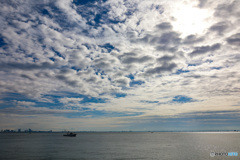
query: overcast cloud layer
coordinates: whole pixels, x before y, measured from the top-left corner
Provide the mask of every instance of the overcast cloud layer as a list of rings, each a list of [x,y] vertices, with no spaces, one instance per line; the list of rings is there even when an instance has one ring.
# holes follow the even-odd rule
[[[207,0],[163,0],[159,1],[149,0],[106,0],[102,1],[60,0],[44,0],[40,1],[24,0],[0,0],[0,128],[30,128],[38,130],[61,130],[65,129],[78,130],[184,130],[227,129],[240,129],[239,123],[240,91],[240,52],[240,0],[221,0],[217,1]]]

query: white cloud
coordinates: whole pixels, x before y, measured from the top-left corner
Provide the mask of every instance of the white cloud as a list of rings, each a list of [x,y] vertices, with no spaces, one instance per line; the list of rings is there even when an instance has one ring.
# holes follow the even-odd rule
[[[71,103],[78,103],[84,99],[82,98],[63,98],[59,99],[59,102],[66,104]]]

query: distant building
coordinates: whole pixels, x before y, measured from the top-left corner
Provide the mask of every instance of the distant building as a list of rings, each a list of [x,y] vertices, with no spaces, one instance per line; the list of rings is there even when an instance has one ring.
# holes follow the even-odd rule
[[[7,133],[11,131],[9,129],[5,129],[4,132]]]
[[[21,131],[21,129],[18,129],[19,134]]]

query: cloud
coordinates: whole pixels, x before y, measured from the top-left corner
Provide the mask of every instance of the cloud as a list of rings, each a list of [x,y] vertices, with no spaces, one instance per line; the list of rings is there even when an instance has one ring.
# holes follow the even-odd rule
[[[229,3],[230,2],[225,2],[221,4],[219,4],[215,10],[215,11],[214,15],[218,17],[230,17],[234,16],[239,17],[240,15],[238,7],[240,4],[240,2],[238,0],[234,0],[234,2],[233,0],[231,4],[231,2]]]
[[[230,45],[234,45],[239,46],[240,44],[240,33],[236,33],[238,34],[235,34],[231,36],[228,38],[227,37],[227,41]]]
[[[199,0],[199,5],[197,5],[201,8],[204,7],[208,0]]]
[[[78,103],[84,99],[82,98],[70,98],[64,97],[66,98],[61,98],[60,97],[59,102],[64,104],[73,103]]]
[[[4,62],[0,64],[0,67],[3,69],[13,69],[28,70],[36,70],[36,69],[38,70],[51,68],[55,68],[54,64],[49,62],[44,62],[40,64],[30,63],[19,63],[15,62],[5,63]]]
[[[225,22],[219,22],[210,27],[210,31],[214,31],[218,33],[219,35],[223,35],[225,30],[227,30],[229,28],[230,24],[230,22],[229,22],[223,21]]]
[[[15,100],[12,102],[16,103],[17,106],[32,106],[36,104],[35,102],[21,101],[17,101]]]
[[[172,26],[171,23],[167,22],[163,22],[163,23],[157,25],[156,27],[161,30],[172,30]]]
[[[63,114],[76,112],[77,111],[67,110],[51,109],[44,107],[26,107],[20,106],[22,107],[18,106],[20,107],[12,107],[1,109],[0,108],[0,113],[10,114],[23,115],[38,115],[55,114]]]
[[[179,36],[181,36],[177,33],[172,31],[170,32],[166,32],[162,34],[158,37],[159,36],[154,36],[148,35],[143,38],[142,37],[142,41],[146,43],[147,42],[151,44],[156,44],[169,45],[173,44],[178,45],[180,43],[181,39]]]
[[[72,87],[78,87],[76,86],[80,87],[83,86],[82,81],[82,80],[77,77],[73,70],[69,70],[69,72],[68,70],[65,74],[64,71],[57,74],[55,76],[56,79],[64,82],[68,85]]]
[[[147,103],[159,103],[159,101],[142,101],[140,102]]]
[[[152,60],[152,57],[148,56],[144,56],[142,57],[125,57],[122,59],[122,63],[126,64],[139,63],[141,64],[142,63]]]
[[[164,22],[155,26],[156,30],[154,30],[151,34],[151,32],[139,38],[132,39],[132,42],[134,42],[138,44],[142,44],[142,45],[154,47],[154,49],[158,52],[167,52],[174,53],[178,52],[180,46],[182,42],[182,40],[179,33],[172,30],[172,27],[170,23]]]
[[[194,49],[190,54],[191,58],[192,57],[204,54],[209,52],[213,52],[219,49],[220,49],[221,45],[220,43],[215,43],[217,44],[214,44],[211,46],[208,45],[206,46],[195,47]]]
[[[164,72],[171,72],[178,66],[174,63],[163,63],[162,66],[159,66],[152,68],[147,69],[145,73],[147,75],[162,74]]]
[[[190,35],[186,37],[183,41],[184,44],[192,44],[202,42],[204,41],[204,38],[202,37],[198,37],[195,35]]]
[[[174,59],[176,57],[174,56],[170,56],[166,55],[157,59],[157,62],[164,63],[166,63]]]
[[[115,83],[119,86],[124,86],[128,87],[130,82],[130,79],[125,77],[126,78],[119,78],[114,80]]]
[[[170,47],[166,45],[160,45],[156,47],[157,52],[158,51],[162,51],[171,52],[173,53],[177,51],[178,49],[176,46],[172,47]]]

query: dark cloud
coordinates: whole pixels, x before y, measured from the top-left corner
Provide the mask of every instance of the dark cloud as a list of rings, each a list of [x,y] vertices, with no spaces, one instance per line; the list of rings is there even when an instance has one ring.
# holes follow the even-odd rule
[[[172,27],[171,23],[167,22],[164,22],[160,24],[155,27],[161,30],[171,30],[172,28]]]
[[[127,64],[138,63],[142,63],[146,62],[153,59],[151,58],[153,57],[148,56],[145,56],[141,57],[127,57],[122,60],[122,63]]]
[[[178,50],[178,46],[172,46],[164,45],[160,45],[156,47],[156,50],[159,51],[172,52],[172,53],[177,51]]]
[[[142,38],[136,40],[136,42],[145,43],[149,43],[150,41],[154,36],[153,36],[149,34],[146,35]]]
[[[51,109],[43,107],[37,108],[39,107],[10,107],[8,108],[0,109],[0,113],[12,114],[23,115],[38,115],[55,114],[63,114],[76,112],[76,110],[72,111],[74,110],[65,110],[55,109]]]
[[[93,76],[87,79],[83,79],[87,82],[90,83],[95,83],[97,81],[97,77],[94,76],[93,78]]]
[[[76,76],[75,71],[71,69],[63,69],[59,71],[60,72],[53,76],[56,78],[56,79],[62,81],[69,86],[73,87],[77,87],[82,86],[82,84],[78,78],[78,77],[73,78],[75,77],[73,76]]]
[[[147,43],[151,45],[157,45],[155,44],[166,45],[176,45],[180,44],[181,40],[180,35],[178,33],[171,31],[172,32],[167,32],[160,35],[161,36],[152,35],[148,34],[142,38],[137,40],[137,42]]]
[[[152,101],[144,100],[139,101],[143,103],[148,103],[152,104],[155,103],[159,103],[159,101]]]
[[[132,52],[128,53],[124,53],[123,55],[118,56],[118,57],[123,64],[124,64],[141,63],[139,64],[144,63],[153,59],[152,57],[148,56],[142,56],[138,57],[136,53]]]
[[[217,43],[211,46],[208,45],[208,46],[195,47],[193,52],[190,53],[190,56],[196,56],[204,54],[208,52],[212,52],[217,50],[220,49],[221,45],[222,44]]]
[[[201,8],[204,7],[207,2],[207,0],[199,0],[199,5],[197,6]]]
[[[123,86],[128,86],[129,84],[129,79],[127,78],[119,78],[121,79],[117,79],[113,82],[116,82],[118,85]]]
[[[31,80],[35,80],[33,78],[28,75],[24,74],[23,74],[19,76],[23,77],[21,78],[25,78]]]
[[[78,82],[80,81],[74,80],[69,79],[69,77],[65,75],[56,75],[56,79],[57,79],[64,82],[68,85],[72,87],[83,86]]]
[[[145,74],[148,75],[161,74],[163,72],[170,72],[175,68],[178,66],[174,63],[164,63],[162,64],[164,65],[153,68],[150,68],[146,70]]]
[[[95,67],[99,69],[109,68],[110,66],[110,64],[106,62],[102,61],[97,62],[99,63],[94,64]]]
[[[101,57],[103,58],[99,58],[95,60],[94,61],[94,66],[96,69],[100,69],[107,70],[111,69],[111,64],[113,64],[117,61],[114,59],[112,59],[108,57]]]
[[[175,52],[178,50],[178,47],[181,42],[181,38],[179,38],[179,34],[175,32],[166,32],[168,33],[164,33],[159,37],[155,37],[151,39],[150,43],[153,44],[157,44],[157,46],[155,47],[157,51]]]
[[[163,44],[179,44],[181,40],[179,37],[180,35],[178,33],[174,32],[166,32],[168,33],[164,33],[159,37],[154,38],[149,42],[153,42]]]
[[[235,34],[231,36],[228,38],[227,37],[227,42],[232,45],[240,46],[240,33],[236,33],[238,34]]]
[[[34,74],[36,77],[41,78],[52,78],[52,75],[47,71],[40,70],[42,71],[39,72]]]
[[[184,77],[189,78],[193,78],[198,79],[202,77],[201,75],[195,74],[191,74]]]
[[[229,26],[229,22],[223,21],[225,22],[219,22],[210,27],[209,31],[210,29],[210,31],[214,31],[218,33],[219,35],[223,35],[223,33]]]
[[[71,69],[67,68],[59,70],[59,74],[71,74],[75,73],[75,71]]]
[[[240,13],[239,11],[240,1],[238,0],[236,0],[231,3],[230,4],[226,3],[218,5],[216,9],[215,8],[215,13],[213,14],[217,17],[222,17],[224,18],[234,16],[236,17],[240,17]]]
[[[139,34],[135,31],[130,31],[126,33],[127,37],[131,39],[135,39],[138,35]]]
[[[176,52],[177,51],[179,46],[181,43],[181,38],[179,37],[180,35],[176,32],[171,31],[169,32],[161,33],[163,34],[159,35],[160,36],[148,34],[143,37],[135,41],[138,42],[151,45],[153,46],[157,46],[154,48],[158,51],[172,52]],[[169,29],[171,28],[169,23],[163,23],[165,24],[160,24],[160,27],[158,24],[158,27],[166,29],[168,28]]]
[[[120,59],[123,57],[133,56],[137,56],[137,54],[133,52],[127,52],[129,53],[125,53],[117,57]]]
[[[195,35],[190,35],[186,37],[183,41],[184,44],[191,44],[200,42],[204,41],[204,38],[200,37],[198,37]]]
[[[164,56],[163,56],[157,59],[157,62],[163,63],[167,63],[175,58],[175,56],[170,56],[166,55]]]
[[[45,69],[54,68],[57,67],[53,64],[48,62],[44,62],[39,64],[31,63],[25,63],[11,62],[7,63],[3,62],[4,63],[0,63],[0,68],[3,69],[15,69],[26,70],[30,70]]]

